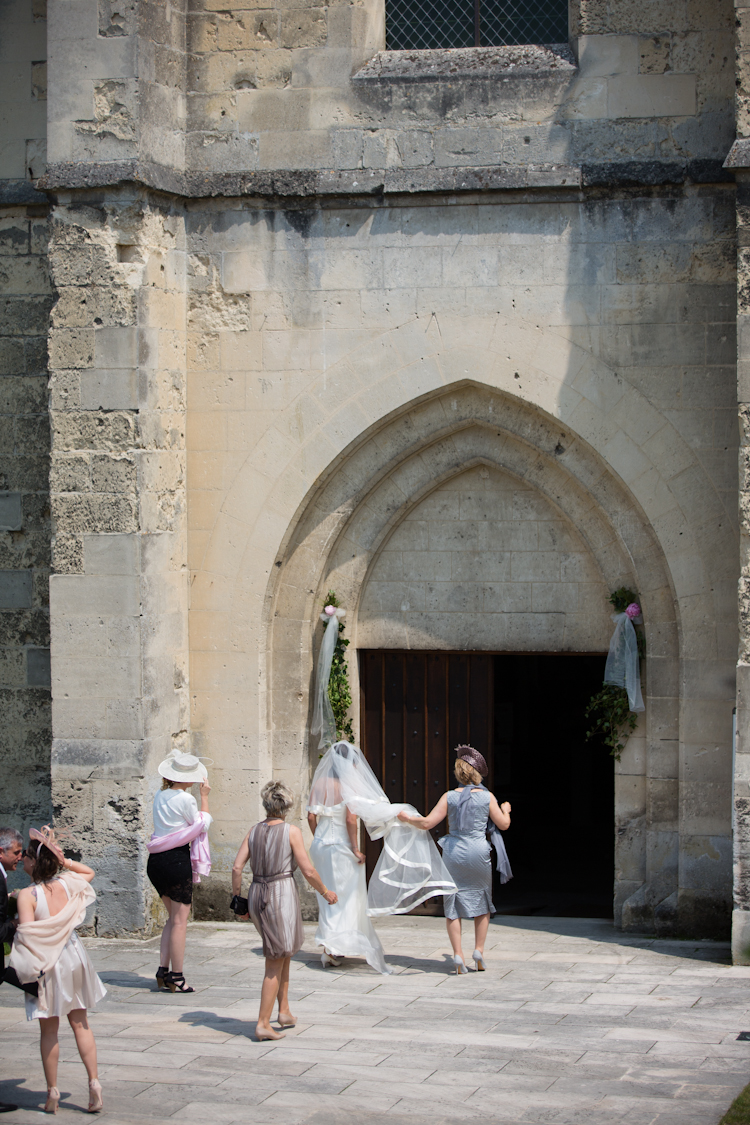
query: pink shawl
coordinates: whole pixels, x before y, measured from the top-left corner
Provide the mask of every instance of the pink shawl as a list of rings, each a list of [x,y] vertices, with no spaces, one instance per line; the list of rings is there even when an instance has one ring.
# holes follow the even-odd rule
[[[190,853],[192,872],[192,883],[199,883],[202,875],[209,876],[211,868],[211,860],[205,814],[199,811],[197,820],[164,836],[153,835],[147,844],[147,848],[150,853],[158,853],[170,850],[190,842]]]
[[[96,895],[89,882],[76,873],[65,871],[59,877],[66,885],[69,895],[69,900],[63,909],[51,917],[32,921],[18,926],[15,934],[9,963],[16,971],[22,983],[28,983],[39,980],[38,1007],[44,1013],[48,1008],[44,975],[53,968],[75,928],[84,921],[87,907],[95,901]]]

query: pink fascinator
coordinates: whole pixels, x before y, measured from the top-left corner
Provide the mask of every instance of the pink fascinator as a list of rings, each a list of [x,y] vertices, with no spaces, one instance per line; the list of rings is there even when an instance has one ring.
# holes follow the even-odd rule
[[[481,777],[487,777],[489,771],[485,760],[482,754],[472,747],[468,745],[459,745],[456,749],[457,758],[464,761],[478,771]]]
[[[45,825],[39,830],[32,828],[29,831],[29,838],[40,842],[52,852],[62,865],[65,861],[64,853],[56,841],[54,829],[50,825]]]

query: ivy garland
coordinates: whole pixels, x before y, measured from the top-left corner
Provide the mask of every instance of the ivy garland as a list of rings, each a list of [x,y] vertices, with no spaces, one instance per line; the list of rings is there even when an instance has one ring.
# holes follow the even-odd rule
[[[352,702],[352,697],[345,651],[350,642],[343,637],[344,629],[343,623],[339,622],[338,628],[339,632],[333,654],[328,689],[328,694],[335,720],[337,738],[354,743],[354,732],[349,712]],[[330,589],[323,604],[339,608],[340,604],[334,591]]]
[[[601,690],[592,697],[585,711],[585,716],[593,724],[586,734],[587,741],[600,735],[605,745],[610,747],[610,754],[619,762],[628,738],[637,725],[637,715],[630,711],[628,695],[625,688],[610,684],[604,684]],[[638,595],[627,587],[621,587],[611,594],[609,601],[616,613],[623,613],[630,604],[638,601]],[[645,639],[642,633],[636,628],[639,656],[645,656]]]

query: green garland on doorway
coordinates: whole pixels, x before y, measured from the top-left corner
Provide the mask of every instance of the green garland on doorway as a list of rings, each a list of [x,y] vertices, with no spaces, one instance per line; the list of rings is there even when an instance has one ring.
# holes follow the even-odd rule
[[[349,712],[352,702],[352,696],[345,650],[351,642],[343,637],[344,629],[343,623],[339,622],[339,631],[332,659],[331,671],[328,688],[328,694],[335,720],[337,739],[345,740],[354,743],[354,732]],[[334,591],[329,589],[324,604],[339,608],[340,604]]]
[[[592,697],[585,711],[585,717],[592,723],[591,728],[586,733],[586,741],[599,736],[605,745],[609,747],[611,756],[619,762],[627,740],[637,726],[637,715],[630,711],[629,700],[626,688],[611,684],[604,684],[601,690]],[[631,603],[639,603],[638,595],[629,588],[621,587],[613,592],[608,600],[613,607],[616,613],[623,613]],[[636,626],[639,656],[643,657],[645,653],[645,638]]]

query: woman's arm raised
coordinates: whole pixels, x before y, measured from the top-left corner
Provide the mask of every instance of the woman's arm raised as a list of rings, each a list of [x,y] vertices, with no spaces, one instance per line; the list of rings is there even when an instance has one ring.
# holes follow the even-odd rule
[[[335,904],[338,900],[337,895],[326,888],[317,871],[309,858],[305,848],[301,830],[296,826],[292,825],[289,829],[289,839],[293,854],[298,866],[308,883],[325,898],[329,905]]]
[[[209,794],[211,790],[211,786],[206,778],[200,782],[201,812],[205,813],[209,813]]]
[[[506,801],[499,805],[494,795],[490,794],[490,800],[489,815],[494,824],[501,830],[505,830],[510,827],[511,819],[510,815],[511,809],[510,803]]]
[[[87,882],[91,882],[95,876],[95,870],[84,864],[70,859],[66,859],[64,865],[64,869],[80,876],[84,878]]]
[[[402,821],[422,830],[429,830],[433,828],[447,817],[447,793],[444,793],[431,812],[426,817],[418,816],[413,816],[403,811],[398,813],[398,818]]]

